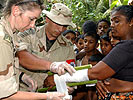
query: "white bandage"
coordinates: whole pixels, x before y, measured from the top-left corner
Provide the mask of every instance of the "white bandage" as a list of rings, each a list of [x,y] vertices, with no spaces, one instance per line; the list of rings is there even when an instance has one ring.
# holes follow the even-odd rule
[[[70,74],[67,73],[61,76],[62,77],[64,78],[66,82],[77,82],[88,81],[89,80],[88,75],[88,69],[85,69],[77,71],[74,73],[73,74],[71,77]]]

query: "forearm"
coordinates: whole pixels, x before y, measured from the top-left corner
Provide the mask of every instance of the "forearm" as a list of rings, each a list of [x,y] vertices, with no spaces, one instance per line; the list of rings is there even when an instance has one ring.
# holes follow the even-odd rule
[[[110,67],[102,61],[101,61],[98,63],[90,69],[88,69],[88,76],[90,80],[95,80],[93,79],[102,80],[109,78],[116,73],[115,72],[111,67]]]
[[[90,69],[86,69],[77,71],[71,76],[67,73],[66,74],[61,76],[62,78],[63,76],[66,81],[67,82],[79,82],[91,80],[103,80],[109,78],[113,75],[115,74],[114,70],[109,67],[108,65],[101,61],[102,62],[100,62],[91,68]]]
[[[7,98],[1,100],[46,100],[47,96],[45,93],[38,93],[28,92],[24,92],[18,91],[18,92]]]
[[[29,53],[28,51],[24,50],[22,51],[17,52],[17,55],[19,59],[19,63],[23,66],[28,69],[37,70],[49,70],[50,68],[50,66],[51,62],[41,59]]]

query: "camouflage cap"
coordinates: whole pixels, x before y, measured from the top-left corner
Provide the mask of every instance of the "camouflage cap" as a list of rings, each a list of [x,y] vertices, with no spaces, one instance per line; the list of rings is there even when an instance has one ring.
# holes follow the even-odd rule
[[[76,26],[72,21],[72,11],[65,5],[61,3],[56,3],[52,5],[50,12],[45,10],[42,11],[42,13],[45,13],[48,18],[49,18],[54,22],[61,25],[68,25],[73,27],[74,29]]]

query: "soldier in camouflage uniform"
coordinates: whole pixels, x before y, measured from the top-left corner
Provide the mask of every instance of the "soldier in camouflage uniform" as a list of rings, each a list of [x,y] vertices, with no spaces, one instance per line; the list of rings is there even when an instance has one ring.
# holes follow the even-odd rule
[[[36,30],[31,29],[27,31],[24,32],[26,33],[19,33],[18,35],[23,38],[22,39],[21,41],[25,42],[28,49],[27,50],[34,55],[35,55],[43,59],[45,59],[51,61],[51,62],[64,61],[72,65],[75,65],[75,55],[73,47],[73,44],[62,35],[61,33],[67,29],[67,26],[70,26],[75,27],[75,24],[72,23],[72,13],[70,9],[66,6],[64,4],[58,3],[54,3],[56,4],[53,4],[50,12],[46,11],[43,12],[47,15],[46,20],[46,24],[43,26],[39,27],[38,26]],[[38,88],[42,88],[43,86],[43,82],[47,75],[46,73],[39,72],[35,72],[29,71],[31,70],[22,69],[22,71],[26,73],[28,75],[35,81],[37,82]],[[20,90],[26,91],[30,91],[28,89],[28,86],[22,82],[20,82]]]
[[[3,14],[3,16],[0,21],[0,99],[5,100],[41,100],[45,99],[52,100],[64,100],[61,98],[65,95],[64,94],[55,92],[51,93],[35,93],[18,91],[18,70],[17,70],[19,65],[18,64],[18,57],[21,57],[20,53],[17,58],[17,54],[18,50],[24,52],[22,51],[26,52],[24,47],[23,44],[18,44],[16,38],[17,40],[16,32],[19,31],[23,32],[24,31],[27,29],[32,28],[34,27],[35,23],[36,20],[39,16],[43,8],[42,4],[40,0],[9,0],[9,1],[5,7]],[[65,68],[67,67],[70,71],[71,69],[72,68],[68,68],[68,66],[63,63],[53,63],[46,61],[43,60],[42,62],[40,61],[39,63],[45,62],[43,63],[46,67],[46,68],[42,66],[34,67],[33,65],[32,67],[26,66],[27,68],[34,69],[39,70],[37,69],[43,70],[48,69],[46,70],[52,69],[56,69],[56,70],[56,71],[53,70],[53,72],[62,71],[61,70],[57,70],[59,68],[60,69],[59,66],[61,66],[62,70],[64,70],[63,68]],[[19,62],[23,62],[21,61],[19,61]],[[63,66],[65,67],[62,68],[62,67]],[[33,58],[36,59],[38,58]],[[37,60],[38,61],[41,59]]]

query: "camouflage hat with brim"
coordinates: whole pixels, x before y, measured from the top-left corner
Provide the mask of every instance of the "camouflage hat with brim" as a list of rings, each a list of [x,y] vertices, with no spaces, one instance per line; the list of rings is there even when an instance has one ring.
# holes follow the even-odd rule
[[[52,20],[54,22],[61,25],[65,25],[72,26],[74,29],[76,26],[72,21],[72,11],[65,5],[61,3],[56,3],[52,5],[50,12],[45,10],[42,11],[42,13],[46,14],[46,16]]]

